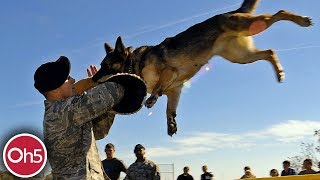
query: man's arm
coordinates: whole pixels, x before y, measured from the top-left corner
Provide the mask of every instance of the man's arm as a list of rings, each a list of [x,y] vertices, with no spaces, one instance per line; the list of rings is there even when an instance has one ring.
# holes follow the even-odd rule
[[[155,164],[154,175],[153,179],[156,180],[160,180],[160,171],[158,165]]]
[[[98,85],[98,83],[91,80],[93,79],[90,77],[88,78],[82,79],[78,81],[74,84],[75,88],[75,89],[76,94],[81,94],[90,89]]]
[[[98,85],[100,83],[95,82],[92,80],[92,76],[96,74],[98,72],[98,68],[96,66],[92,65],[90,65],[89,68],[86,69],[88,76],[88,78],[82,79],[75,83],[75,91],[77,94],[81,94],[90,89]]]
[[[130,179],[127,173],[125,177],[123,180],[130,180]]]
[[[132,167],[131,169],[129,165],[129,169],[128,167],[125,178],[122,180],[130,180],[131,179],[130,176],[132,169]]]
[[[76,124],[80,125],[96,118],[111,110],[113,106],[118,104],[122,98],[124,93],[124,88],[120,85],[115,83],[107,82],[88,90],[87,93],[80,95],[73,96],[72,98],[67,99],[67,101],[71,101],[70,105],[68,108],[68,114],[72,114],[72,119]]]
[[[182,179],[180,177],[180,174],[177,179],[178,180]]]
[[[120,170],[125,173],[127,173],[127,169],[129,169],[127,167],[122,160],[119,160],[120,164]]]

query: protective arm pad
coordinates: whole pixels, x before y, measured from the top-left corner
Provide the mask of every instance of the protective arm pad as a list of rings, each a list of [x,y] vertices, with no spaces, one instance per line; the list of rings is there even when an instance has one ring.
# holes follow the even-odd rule
[[[117,84],[120,84],[124,89],[124,93],[123,97],[119,103],[113,107],[113,110],[120,114],[131,114],[136,112],[140,110],[147,94],[147,88],[145,82],[138,76],[133,74],[123,73],[119,73],[119,74],[108,76],[106,80],[108,82],[113,82]]]

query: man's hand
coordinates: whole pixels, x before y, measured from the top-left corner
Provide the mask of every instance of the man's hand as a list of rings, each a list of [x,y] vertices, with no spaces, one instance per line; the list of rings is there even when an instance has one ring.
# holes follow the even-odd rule
[[[97,67],[93,65],[90,65],[89,68],[86,69],[87,73],[89,78],[83,79],[75,83],[75,91],[77,94],[81,94],[85,91],[86,91],[91,88],[92,88],[98,84],[99,83],[97,83],[93,81],[92,80],[92,76],[96,74],[98,71]]]
[[[94,65],[90,65],[89,69],[88,67],[87,70],[88,77],[91,77],[97,73],[98,71],[97,67]]]

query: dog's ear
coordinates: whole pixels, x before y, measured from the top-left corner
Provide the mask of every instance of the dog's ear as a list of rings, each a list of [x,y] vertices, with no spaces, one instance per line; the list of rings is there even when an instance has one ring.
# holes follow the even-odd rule
[[[125,49],[126,49],[122,41],[121,37],[120,35],[117,39],[115,47],[115,51],[119,53],[120,54],[125,54]]]
[[[126,48],[129,53],[132,53],[133,49],[133,48],[134,47],[130,46]]]
[[[107,54],[109,54],[112,50],[113,52],[113,49],[109,44],[105,43],[104,42],[104,46]]]

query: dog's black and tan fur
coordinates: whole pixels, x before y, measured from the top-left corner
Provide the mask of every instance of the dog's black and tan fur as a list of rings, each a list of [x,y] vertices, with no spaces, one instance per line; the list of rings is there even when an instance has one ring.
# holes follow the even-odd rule
[[[152,95],[146,100],[145,105],[150,109],[156,102],[158,97],[164,94],[168,97],[166,114],[167,114],[168,133],[171,137],[177,131],[177,127],[175,119],[176,112],[183,83],[193,77],[214,55],[218,55],[234,63],[246,64],[261,60],[267,60],[272,64],[278,80],[281,83],[284,79],[284,71],[275,53],[272,49],[264,50],[260,50],[255,47],[251,36],[260,33],[269,27],[274,23],[281,20],[291,21],[300,26],[305,27],[312,25],[310,18],[302,16],[286,11],[282,10],[273,15],[252,15],[259,0],[245,0],[240,8],[237,10],[215,16],[191,27],[175,36],[166,39],[158,45],[154,46],[143,46],[133,50],[124,46],[120,37],[118,38],[114,49],[107,44],[105,46],[107,54],[101,64],[101,76],[106,72],[112,70],[118,72],[124,72],[131,71],[146,80],[148,91]]]

